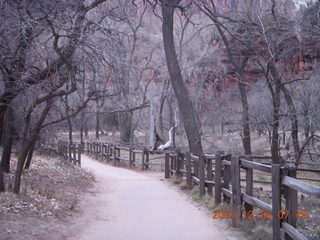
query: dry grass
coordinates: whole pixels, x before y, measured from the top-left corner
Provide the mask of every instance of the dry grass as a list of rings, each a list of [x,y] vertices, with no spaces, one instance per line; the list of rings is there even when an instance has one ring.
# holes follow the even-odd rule
[[[319,223],[320,221],[320,202],[318,198],[304,195],[305,196],[300,195],[300,200],[298,206],[298,210],[305,210],[309,213],[309,217],[305,219],[298,219],[297,224],[298,229],[309,239],[311,240],[315,240],[320,239]]]
[[[249,238],[252,240],[272,240],[272,229],[269,227],[262,225],[258,225],[253,229]]]
[[[49,238],[51,239],[63,239],[56,230],[64,219],[77,211],[78,204],[80,195],[93,185],[94,179],[93,175],[77,166],[72,165],[65,161],[60,159],[36,155],[33,160],[30,170],[26,170],[22,178],[21,191],[19,195],[10,192],[13,182],[13,173],[6,174],[6,185],[9,191],[0,194],[0,223],[1,239],[39,239],[34,236],[44,236],[51,233],[55,236]],[[14,169],[15,161],[13,158],[12,169]]]
[[[188,185],[187,185],[186,181],[182,181],[179,186],[180,189],[183,190],[187,190],[188,189]]]
[[[214,210],[214,209],[216,206],[214,198],[208,195],[207,194],[204,198],[204,201],[207,207],[210,211]]]

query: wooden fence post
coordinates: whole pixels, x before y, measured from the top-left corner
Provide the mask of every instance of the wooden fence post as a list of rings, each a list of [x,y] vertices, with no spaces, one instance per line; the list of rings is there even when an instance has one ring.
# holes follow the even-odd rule
[[[272,220],[273,240],[280,240],[281,222],[279,218],[278,217],[278,213],[281,209],[281,184],[280,165],[278,164],[272,164],[272,213],[273,217]]]
[[[68,145],[68,157],[70,162],[72,162],[72,145],[70,142]]]
[[[175,176],[179,177],[180,176],[181,160],[181,155],[179,151],[176,151],[176,158],[175,162],[176,160],[175,169]]]
[[[129,150],[129,168],[132,168],[132,147],[130,147]]]
[[[235,211],[235,215],[232,219],[232,223],[233,227],[238,227],[240,223],[241,215],[242,217],[241,208],[241,194],[240,175],[240,161],[239,157],[232,157],[231,160],[231,172],[232,192],[232,199],[233,211]]]
[[[171,178],[170,177],[170,167],[169,162],[170,164],[169,159],[169,153],[165,153],[165,179]]]
[[[199,179],[200,193],[200,197],[204,196],[205,194],[205,169],[204,156],[201,154],[199,157]]]
[[[231,178],[231,165],[230,165],[224,165],[224,177],[223,175],[224,183],[224,188],[229,189],[230,189],[230,186],[229,186]],[[228,196],[224,195],[223,194],[223,198],[224,202],[229,203],[230,203],[230,199],[231,200]],[[229,160],[231,164],[231,159],[232,155],[230,154],[229,153],[226,157],[226,160]]]
[[[215,186],[215,204],[217,205],[221,203],[221,173],[222,167],[221,169],[222,163],[221,154],[216,154],[215,159],[215,174],[214,178]]]
[[[212,168],[213,164],[212,163],[212,159],[208,159],[206,160],[207,164],[207,180],[209,181],[213,181],[213,172]],[[213,185],[212,183],[208,183],[207,185],[207,189],[208,195],[212,196],[213,194]]]
[[[102,155],[102,160],[105,160],[106,158],[106,144],[104,143],[102,143],[102,152],[101,157]]]
[[[101,157],[102,155],[102,159],[103,161],[106,157],[106,144],[104,143],[102,143],[102,152]]]
[[[133,150],[135,149],[133,147],[132,152],[132,166],[135,166],[136,154]]]
[[[104,143],[101,143],[101,150],[100,157],[102,161],[104,158]]]
[[[120,148],[117,148],[117,158],[118,166],[120,166],[120,159],[121,155],[120,157],[121,152]]]
[[[80,167],[81,165],[81,155],[82,151],[83,147],[82,149],[82,144],[80,144],[78,148],[78,163]]]
[[[198,178],[199,176],[199,170],[198,172],[199,167],[198,164],[199,166],[199,161],[194,160],[193,163],[194,176]]]
[[[295,190],[291,188],[287,187],[286,190],[287,190],[285,195],[286,203],[286,211],[290,212],[289,213],[288,218],[288,223],[294,227],[296,228],[297,220],[296,213],[297,215],[298,201],[298,192]],[[294,178],[296,178],[296,169],[292,168],[289,170],[288,176]],[[287,234],[285,234],[285,240],[292,240],[292,238]]]
[[[246,194],[250,196],[253,196],[253,169],[251,168],[247,168],[246,171]],[[245,203],[244,206],[247,213],[253,210],[253,206],[247,203]],[[249,156],[245,158],[248,161],[252,161],[252,157],[250,156]]]
[[[145,169],[149,169],[149,152],[146,148],[145,153],[145,163],[146,161]]]
[[[101,159],[100,158],[101,146],[101,145],[98,141],[97,146],[97,160]]]
[[[95,141],[94,146],[94,158],[97,159],[98,145]]]
[[[108,143],[106,147],[106,152],[107,156],[106,157],[106,161],[109,162],[110,160],[110,146]]]
[[[114,145],[113,150],[113,165],[116,166],[117,164],[117,156],[116,145]]]
[[[170,165],[169,163],[170,169],[170,170],[174,170],[175,168],[175,156],[172,156],[170,153],[169,155],[169,159]],[[173,174],[173,173],[174,172],[170,171],[170,176],[174,175]]]
[[[73,146],[73,163],[76,164],[77,158],[77,147],[75,143]]]
[[[68,158],[68,145],[66,142],[64,145],[64,157],[66,161]]]
[[[95,144],[93,141],[91,144],[91,156],[94,157],[95,149]]]
[[[99,143],[99,146],[98,159],[100,159],[101,161],[103,153],[102,150],[102,143]]]
[[[145,166],[145,154],[146,148],[143,148],[142,152],[142,156],[141,163],[142,161],[141,166],[141,170],[144,170]]]
[[[98,160],[99,152],[99,144],[97,141],[96,146],[95,159]]]
[[[193,187],[192,180],[191,164],[191,156],[189,152],[188,152],[186,156],[186,180],[188,188],[191,189]]]

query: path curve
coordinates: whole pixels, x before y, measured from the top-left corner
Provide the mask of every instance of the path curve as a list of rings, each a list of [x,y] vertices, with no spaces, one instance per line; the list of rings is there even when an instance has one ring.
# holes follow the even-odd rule
[[[92,171],[96,177],[97,181],[93,195],[86,196],[80,203],[82,213],[74,224],[73,229],[72,236],[67,238],[69,240],[175,240],[203,240],[216,239],[237,240],[244,239],[239,233],[232,231],[226,223],[219,220],[212,220],[206,212],[202,211],[183,194],[170,187],[168,183],[164,182],[159,173],[142,173],[122,168],[114,167],[94,160],[84,155],[82,157],[82,166]]]

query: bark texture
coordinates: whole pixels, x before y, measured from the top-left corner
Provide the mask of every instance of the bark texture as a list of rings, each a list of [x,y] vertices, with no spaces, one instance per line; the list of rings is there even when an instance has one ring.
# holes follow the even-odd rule
[[[201,138],[196,118],[193,107],[191,102],[186,88],[184,84],[181,72],[177,58],[176,49],[175,50],[173,31],[173,18],[175,7],[179,4],[180,0],[168,1],[170,0],[162,0],[162,14],[163,18],[162,29],[164,48],[165,52],[167,65],[169,72],[171,81],[175,94],[177,98],[178,105],[183,119],[184,128],[186,132],[187,137],[190,151],[196,154],[200,154],[203,152],[201,142]]]
[[[6,112],[5,115],[5,128],[3,140],[3,151],[1,161],[2,170],[5,172],[10,172],[10,165],[11,153],[13,141],[14,128],[13,124],[14,118],[13,111],[11,107],[8,107]]]

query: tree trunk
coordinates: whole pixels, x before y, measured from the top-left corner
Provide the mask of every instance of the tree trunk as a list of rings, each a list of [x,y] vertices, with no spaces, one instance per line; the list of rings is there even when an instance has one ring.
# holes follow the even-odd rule
[[[33,155],[35,146],[37,139],[32,139],[30,143],[30,144],[27,157],[26,163],[24,169],[29,169],[30,167],[31,162]]]
[[[155,133],[155,118],[153,114],[153,102],[150,103],[149,116],[149,146],[152,147],[155,145],[156,138]]]
[[[84,133],[86,138],[88,138],[88,133],[89,131],[87,122],[85,120],[84,125]]]
[[[199,155],[203,152],[201,142],[201,138],[194,111],[193,107],[191,102],[186,88],[184,84],[181,72],[177,58],[176,51],[174,43],[173,28],[173,24],[174,6],[179,4],[180,0],[168,1],[170,0],[162,0],[162,14],[163,18],[162,29],[164,48],[165,52],[167,65],[169,72],[172,85],[177,98],[179,108],[181,112],[190,150],[192,152]]]
[[[169,83],[170,79],[168,78],[164,81],[163,85],[160,99],[159,116],[158,120],[159,124],[159,133],[162,138],[163,138],[164,134],[163,119],[163,117],[162,117],[165,101],[167,98],[166,93],[168,89],[169,85]]]
[[[99,139],[100,135],[99,133],[100,129],[100,119],[99,115],[100,115],[97,111],[96,116],[96,139]]]
[[[100,123],[100,119],[99,108],[99,104],[97,99],[96,104],[96,124],[95,131],[96,139],[99,139]]]
[[[309,117],[310,116],[306,115],[304,117],[304,130],[305,140],[306,142],[309,138],[310,134],[310,124]]]
[[[275,103],[273,113],[273,118],[272,137],[272,141],[271,150],[272,160],[273,164],[280,164],[279,153],[279,110],[280,104],[278,105],[279,101],[277,96],[277,99],[275,99]]]
[[[14,128],[13,124],[14,118],[13,111],[11,107],[8,107],[6,112],[5,115],[5,127],[3,141],[3,151],[1,160],[2,170],[7,173],[10,172],[10,165],[11,153],[13,141]]]
[[[47,105],[43,111],[42,111],[41,115],[32,132],[32,135],[30,143],[27,139],[26,134],[28,130],[29,123],[26,123],[25,126],[21,147],[21,149],[18,156],[18,161],[16,170],[15,174],[14,191],[14,192],[18,194],[20,190],[21,180],[22,171],[26,161],[27,155],[32,146],[32,143],[36,144],[35,143],[38,139],[40,132],[42,128],[42,125],[46,118],[50,110],[52,105],[52,101],[48,101]],[[28,122],[31,119],[27,119]]]
[[[0,192],[4,192],[5,190],[4,182],[4,178],[1,163],[0,166]]]
[[[96,139],[99,139],[100,123],[99,113],[97,111],[96,116],[96,124],[95,133]]]
[[[15,174],[14,191],[14,192],[18,194],[20,190],[21,180],[22,173],[24,164],[28,153],[29,145],[26,139],[24,139],[22,144],[20,152],[18,157],[18,161],[16,170]]]
[[[69,116],[69,113],[70,109],[68,95],[66,95],[65,98],[65,108],[67,119],[68,131],[69,143],[72,144],[73,142],[73,129],[71,120]],[[66,87],[66,91],[68,91],[69,87],[69,83],[67,81]]]
[[[81,118],[80,133],[80,139],[81,145],[84,141],[83,140],[84,126],[84,111],[82,111],[81,114]]]
[[[245,154],[246,155],[251,155],[251,135],[250,126],[249,107],[246,90],[246,85],[244,79],[244,69],[248,60],[247,57],[239,59],[238,57],[233,55],[231,49],[230,43],[221,26],[221,24],[218,20],[216,16],[210,19],[212,20],[216,27],[219,33],[226,48],[228,56],[230,62],[233,66],[238,74],[238,86],[240,94],[240,98],[242,106],[242,131],[243,133],[242,142]],[[237,7],[237,3],[233,1],[233,11],[235,11]],[[216,11],[216,9],[213,10]]]
[[[280,107],[280,88],[279,84],[276,84],[274,93],[272,101],[273,101],[273,117],[272,132],[271,147],[272,163],[275,164],[280,164],[279,147],[279,123],[280,115],[279,117]]]
[[[2,140],[1,136],[3,136],[4,128],[4,115],[6,110],[6,106],[0,106],[0,145],[2,145]]]
[[[298,132],[299,134],[298,125],[298,121],[296,108],[293,100],[292,97],[289,92],[283,84],[281,86],[281,90],[284,95],[286,103],[289,108],[291,124],[291,134],[293,146],[295,154],[295,157],[296,165],[298,165],[300,152],[299,139]]]
[[[122,112],[119,114],[120,118],[120,140],[124,143],[129,143],[131,138],[132,119],[133,113],[131,112]]]
[[[170,127],[174,126],[175,124],[174,114],[173,105],[174,103],[172,95],[171,97],[166,99],[168,99],[167,103],[168,103],[167,107],[168,105],[169,115],[169,123]]]
[[[245,86],[245,84],[242,77],[242,69],[241,71],[241,75],[239,79],[238,88],[239,86],[240,95],[242,106],[242,126],[243,136],[242,141],[245,155],[251,155],[251,138],[250,125],[249,112],[249,108],[247,96]]]
[[[72,123],[69,117],[67,119],[68,130],[69,142],[72,143],[73,141],[73,128]]]

